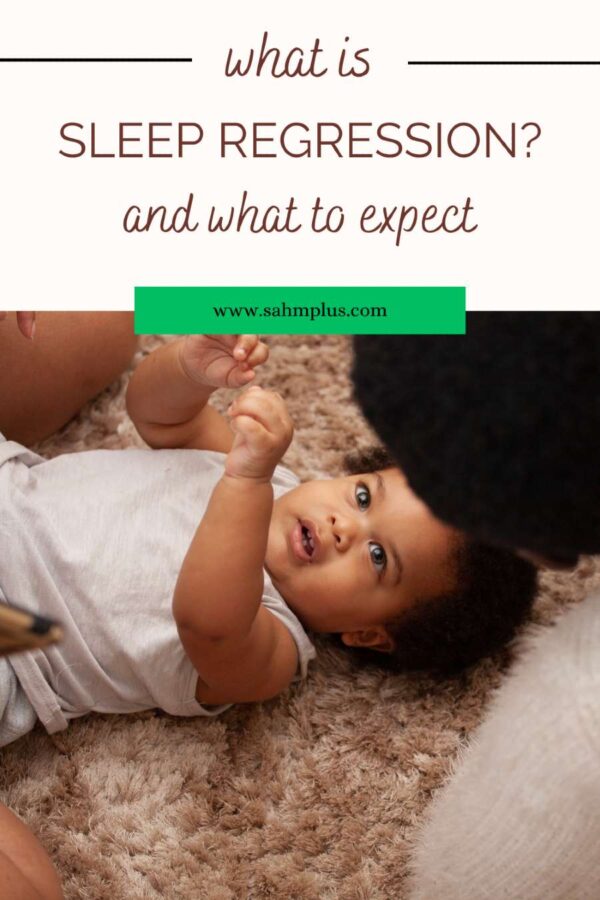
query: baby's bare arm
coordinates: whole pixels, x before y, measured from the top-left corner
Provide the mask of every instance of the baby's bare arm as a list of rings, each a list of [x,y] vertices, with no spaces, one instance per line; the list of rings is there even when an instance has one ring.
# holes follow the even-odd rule
[[[273,491],[270,481],[274,468],[291,440],[292,427],[281,397],[252,387],[232,404],[232,424],[235,434],[234,446],[228,455],[225,474],[214,490],[209,505],[185,558],[175,590],[173,610],[182,642],[201,679],[200,698],[206,702],[238,702],[263,699],[277,693],[289,684],[296,670],[297,650],[285,627],[262,606],[263,572],[273,500]]]
[[[248,633],[260,606],[263,588],[263,571],[273,500],[273,492],[270,481],[258,482],[225,474],[214,489],[208,506],[184,560],[175,591],[173,612],[180,631],[189,631],[210,641],[216,641]]]
[[[206,402],[217,387],[242,387],[254,378],[254,367],[265,361],[269,351],[254,335],[206,336],[197,335],[175,340],[149,355],[133,374],[127,393],[127,409],[140,435],[154,448],[183,447],[229,452],[232,442],[231,431],[223,418]]]

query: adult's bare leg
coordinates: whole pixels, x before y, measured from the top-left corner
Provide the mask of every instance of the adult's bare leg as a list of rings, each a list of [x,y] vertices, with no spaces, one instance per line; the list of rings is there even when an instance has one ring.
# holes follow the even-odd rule
[[[0,854],[0,896],[5,900],[63,900],[63,894],[58,876],[47,854],[38,841],[25,825],[8,809],[0,803],[0,832],[2,836]]]
[[[29,341],[18,331],[14,314],[0,324],[0,431],[8,438],[30,445],[48,436],[65,424],[88,401],[113,381],[128,367],[137,345],[137,339],[133,332],[133,317],[131,313],[107,312],[39,312],[36,318],[35,340]]]

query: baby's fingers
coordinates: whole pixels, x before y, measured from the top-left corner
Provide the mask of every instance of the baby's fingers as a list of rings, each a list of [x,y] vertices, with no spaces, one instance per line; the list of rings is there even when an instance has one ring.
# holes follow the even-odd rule
[[[250,454],[256,459],[269,460],[274,453],[279,457],[277,452],[278,444],[277,438],[260,422],[251,416],[240,415],[230,420],[230,425],[236,437],[242,439]]]
[[[246,362],[249,367],[255,368],[263,364],[267,361],[269,354],[269,348],[265,343],[259,340],[247,357]]]
[[[231,370],[228,379],[228,387],[235,388],[244,388],[254,379],[255,373],[253,369],[247,367],[245,363],[239,363],[236,367]]]
[[[233,357],[240,362],[247,362],[250,356],[259,342],[258,335],[252,334],[244,334],[242,335],[237,335],[237,339],[233,351]]]
[[[269,353],[269,349],[263,341],[259,340],[258,335],[254,334],[240,334],[233,351],[233,357],[242,369],[251,369],[261,365],[268,359]]]
[[[238,435],[247,439],[254,445],[256,443],[266,443],[269,437],[269,433],[259,421],[251,416],[241,414],[231,418],[230,422],[230,426],[234,434]]]
[[[252,386],[236,397],[227,411],[231,416],[246,415],[255,418],[270,430],[278,428],[289,420],[287,409],[283,400],[276,392],[264,390],[258,386]]]
[[[258,422],[279,449],[279,456],[283,455],[292,440],[293,432],[293,425],[283,399],[273,391],[265,391],[258,387],[251,387],[236,398],[227,413],[234,418],[240,416],[250,417]]]

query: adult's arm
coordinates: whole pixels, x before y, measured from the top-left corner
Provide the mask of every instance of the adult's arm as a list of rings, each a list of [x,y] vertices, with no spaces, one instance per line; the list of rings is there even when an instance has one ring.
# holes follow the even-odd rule
[[[118,377],[129,365],[137,345],[137,339],[133,332],[133,314],[117,312],[39,312],[36,317],[36,332],[34,341],[25,341],[12,320],[0,324],[0,430],[7,438],[29,445],[45,438],[63,426],[88,401]]]
[[[20,311],[16,313],[16,319],[18,328],[22,335],[28,339],[33,340],[35,333],[35,323],[36,313],[29,311]],[[0,322],[4,321],[7,317],[8,313],[4,311],[0,311]]]

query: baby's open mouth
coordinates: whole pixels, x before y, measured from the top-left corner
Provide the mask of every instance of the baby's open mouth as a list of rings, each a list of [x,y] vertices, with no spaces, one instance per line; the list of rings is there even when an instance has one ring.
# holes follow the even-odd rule
[[[294,554],[301,562],[308,563],[315,562],[317,558],[319,549],[319,541],[315,527],[312,523],[298,519],[291,532],[291,546]]]
[[[311,558],[314,551],[314,539],[312,534],[309,528],[305,525],[301,525],[302,531],[302,540],[303,546],[306,551]]]

